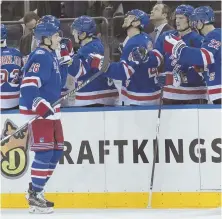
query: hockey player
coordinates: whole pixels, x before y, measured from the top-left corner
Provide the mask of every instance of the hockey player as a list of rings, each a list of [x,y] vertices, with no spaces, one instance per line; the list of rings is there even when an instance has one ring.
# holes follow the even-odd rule
[[[62,88],[61,95],[63,96],[67,93],[68,89],[67,87],[66,89],[66,81],[68,73],[68,68],[70,64],[71,66],[72,60],[72,58],[74,54],[72,42],[69,38],[62,37],[62,32],[60,29],[61,39],[59,48],[55,50],[55,52],[58,58],[60,66],[60,70],[62,78],[62,84],[65,86]],[[45,15],[38,21],[41,22],[49,22],[53,23],[60,28],[60,20],[55,17],[51,15]],[[62,101],[61,106],[63,106],[63,102]]]
[[[64,87],[62,88],[61,93],[62,96],[65,95],[68,89],[65,86],[68,73],[68,67],[71,63],[72,61],[72,57],[74,54],[73,48],[71,40],[67,38],[61,37],[60,46],[54,51],[52,52],[56,54],[59,61],[61,75],[62,83]],[[55,17],[51,15],[45,15],[39,19],[38,23],[44,22],[48,22],[52,23],[60,28],[60,20]],[[30,67],[30,63],[25,64],[25,68],[29,68]],[[62,32],[60,29],[59,34],[60,32],[60,36],[62,36]],[[33,53],[32,53],[28,56],[32,56]],[[30,61],[32,59],[29,59],[29,63]],[[61,105],[62,107],[62,102]]]
[[[4,109],[11,109],[17,107],[19,103],[20,86],[22,74],[21,72],[22,62],[22,56],[18,49],[12,48],[7,47],[7,30],[5,26],[6,25],[1,24],[1,34],[0,38],[1,42],[0,41],[1,51],[0,55],[1,57],[1,62],[0,66],[1,72],[1,98],[1,104],[0,108],[3,110]]]
[[[194,9],[191,5],[181,5],[176,8],[175,12],[176,18],[176,26],[177,30],[168,31],[161,36],[159,38],[156,43],[156,50],[163,55],[164,62],[162,68],[160,68],[159,74],[156,78],[159,84],[162,88],[164,85],[163,100],[163,104],[191,104],[203,102],[207,103],[207,91],[205,81],[202,76],[198,74],[194,68],[190,65],[184,64],[178,68],[177,61],[178,61],[175,57],[168,53],[164,52],[163,44],[166,35],[173,34],[176,36],[181,37],[187,45],[194,47],[200,48],[203,38],[199,34],[194,31],[192,31],[189,25],[189,17],[192,13]],[[176,73],[181,82],[173,84],[173,75],[172,71],[175,71],[175,68],[177,68]],[[134,50],[133,55],[134,59],[138,54],[138,50]],[[146,64],[148,68],[150,64],[150,59]],[[153,51],[149,52],[151,53],[146,53],[148,58]]]
[[[63,152],[64,140],[62,126],[60,119],[60,109],[59,105],[52,108],[51,104],[58,100],[60,96],[62,85],[58,58],[53,51],[59,47],[60,42],[59,27],[50,22],[42,22],[35,27],[34,34],[36,39],[39,40],[40,44],[33,52],[29,58],[30,68],[26,66],[21,86],[20,107],[20,113],[26,117],[31,118],[37,114],[41,118],[34,121],[29,125],[29,145],[31,150],[35,152],[35,157],[31,167],[31,178],[32,182],[29,188],[27,197],[31,213],[49,213],[53,212],[54,203],[45,199],[43,191],[45,184],[52,174]]]
[[[190,47],[186,45],[184,41],[173,36],[166,36],[164,44],[165,51],[171,53],[178,59],[180,64],[196,65],[200,66],[204,66],[204,75],[207,75],[206,79],[208,88],[209,100],[216,104],[221,104],[221,100],[222,98],[221,94],[222,90],[221,83],[221,28],[215,28],[213,25],[215,19],[213,9],[208,6],[202,6],[195,9],[191,17],[191,23],[201,34],[205,36],[204,41],[200,49]]]
[[[124,46],[121,57],[120,62],[115,62],[111,63],[105,75],[114,79],[123,81],[124,83],[122,89],[122,99],[126,105],[154,105],[159,103],[160,93],[160,86],[156,85],[154,79],[157,73],[156,69],[151,68],[147,69],[146,66],[142,65],[134,70],[134,62],[132,62],[132,51],[134,47],[142,46],[150,50],[152,49],[152,41],[148,34],[142,32],[144,28],[148,25],[149,21],[149,16],[145,12],[135,9],[128,12],[125,16],[124,23],[122,27],[126,29],[127,33],[127,41]],[[92,55],[93,58],[91,62],[91,66],[96,66],[101,65],[97,58]],[[154,60],[157,67],[159,61]]]
[[[72,24],[71,29],[75,42],[79,44],[80,46],[79,50],[78,50],[76,55],[74,55],[72,63],[69,68],[69,74],[73,76],[78,84],[80,84],[84,81],[91,77],[97,70],[88,68],[85,61],[89,58],[89,54],[94,53],[102,55],[104,54],[104,47],[100,39],[99,39],[94,36],[96,32],[96,24],[94,20],[90,17],[86,16],[82,16],[77,18],[76,18]],[[118,92],[112,80],[104,76],[100,76],[89,84],[76,93],[75,106],[94,106],[115,105],[118,99]]]

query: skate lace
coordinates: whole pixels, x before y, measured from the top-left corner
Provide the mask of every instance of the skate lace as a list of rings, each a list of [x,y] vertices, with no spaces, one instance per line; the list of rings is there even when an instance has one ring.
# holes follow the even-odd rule
[[[46,202],[47,201],[44,196],[44,190],[40,191],[42,192],[37,193],[37,196],[36,197],[40,200],[44,202]]]

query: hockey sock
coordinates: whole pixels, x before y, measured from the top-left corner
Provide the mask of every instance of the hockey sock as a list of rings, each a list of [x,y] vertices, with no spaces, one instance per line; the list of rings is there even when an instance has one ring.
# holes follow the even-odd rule
[[[63,153],[63,150],[54,150],[53,153],[53,155],[50,161],[48,173],[46,181],[47,182],[53,173],[56,167],[56,166],[60,159]]]
[[[50,161],[53,155],[53,150],[49,150],[51,151],[41,151],[35,152],[35,156],[34,160],[32,164],[31,170],[32,186],[33,190],[37,192],[41,192],[43,189],[48,175],[48,171],[50,163]]]

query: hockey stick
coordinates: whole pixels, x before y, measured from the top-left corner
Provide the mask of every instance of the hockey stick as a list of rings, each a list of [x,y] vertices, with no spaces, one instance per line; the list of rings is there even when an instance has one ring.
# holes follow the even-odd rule
[[[154,178],[155,170],[156,161],[157,153],[159,146],[159,136],[160,120],[162,108],[162,104],[163,94],[164,87],[161,88],[160,99],[159,107],[158,111],[158,115],[156,127],[156,136],[154,148],[153,157],[152,169],[151,176],[150,186],[148,204],[147,208],[151,208],[152,198],[152,194]],[[178,86],[181,82],[180,76],[179,74],[181,65],[177,64],[176,64],[172,72],[173,76],[174,79]]]
[[[71,90],[64,96],[58,100],[54,103],[53,102],[52,107],[54,107],[59,104],[64,100],[71,96],[78,91],[90,83],[97,78],[102,74],[107,71],[108,67],[109,67],[110,57],[110,53],[108,44],[106,42],[104,50],[104,58],[101,70],[94,74],[89,79],[85,81],[80,85],[78,87]],[[12,134],[7,136],[2,139],[0,145],[3,146],[10,138],[18,133],[23,130],[27,128],[29,124],[30,124],[35,120],[39,118],[41,116],[35,116],[35,117],[20,127],[13,133]]]
[[[153,160],[151,176],[150,186],[148,203],[148,208],[151,208],[152,197],[152,193],[154,178],[155,168],[157,153],[157,151],[159,147],[159,134],[160,120],[162,108],[162,104],[163,94],[164,87],[162,87],[161,90],[160,96],[160,100],[158,112],[158,115],[156,127],[156,136],[153,155]]]

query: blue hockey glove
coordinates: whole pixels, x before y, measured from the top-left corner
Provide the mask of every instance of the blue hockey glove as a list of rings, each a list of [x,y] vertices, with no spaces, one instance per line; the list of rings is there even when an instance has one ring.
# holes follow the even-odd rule
[[[168,85],[173,85],[173,75],[170,71],[169,73],[163,72],[165,73],[161,73],[155,77],[155,81],[161,88]]]
[[[142,47],[137,47],[133,48],[132,53],[132,61],[136,63],[137,64],[141,64],[147,62],[149,58],[148,51],[146,48],[141,46]]]

